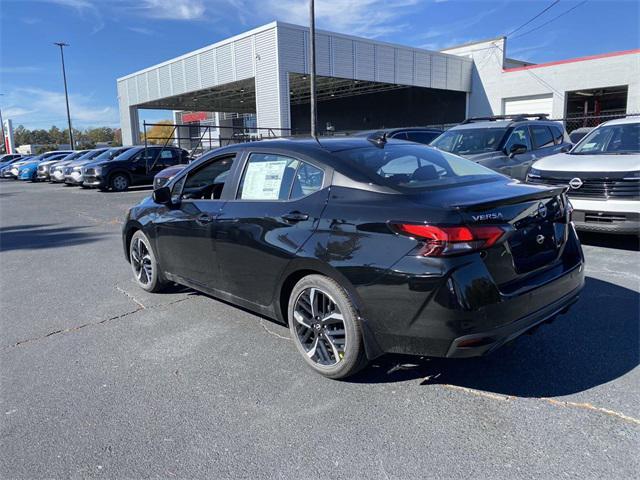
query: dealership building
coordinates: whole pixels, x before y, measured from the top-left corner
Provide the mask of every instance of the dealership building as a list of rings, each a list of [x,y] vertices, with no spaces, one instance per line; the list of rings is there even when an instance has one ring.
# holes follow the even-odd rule
[[[507,56],[507,40],[503,37],[437,51],[432,51],[324,31],[316,31],[316,57],[319,129],[340,131],[402,126],[454,124],[470,116],[527,113],[545,113],[556,119],[588,116],[605,119],[610,116],[640,112],[640,49],[533,65]],[[303,26],[274,22],[118,79],[117,84],[123,142],[131,145],[140,142],[139,109],[173,110],[176,123],[193,125],[179,129],[179,137],[199,137],[202,126],[214,124],[213,134],[224,138],[224,129],[244,128],[264,136],[276,136],[309,132],[309,29]]]

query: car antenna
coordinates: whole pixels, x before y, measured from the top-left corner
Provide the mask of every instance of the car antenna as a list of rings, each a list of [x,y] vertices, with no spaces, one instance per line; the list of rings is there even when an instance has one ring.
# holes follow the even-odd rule
[[[387,141],[387,132],[376,132],[368,136],[367,135],[367,140],[371,141],[373,144],[381,148],[382,148],[386,145]]]
[[[317,134],[317,109],[316,86],[316,69],[315,46],[316,39],[315,36],[315,9],[314,0],[309,0],[310,42],[310,76],[310,125],[311,135],[321,147]]]

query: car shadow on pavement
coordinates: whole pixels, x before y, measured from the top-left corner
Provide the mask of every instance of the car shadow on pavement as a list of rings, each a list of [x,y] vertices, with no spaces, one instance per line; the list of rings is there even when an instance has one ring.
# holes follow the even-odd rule
[[[102,235],[80,231],[83,227],[63,227],[53,228],[55,225],[47,224],[29,224],[4,227],[0,227],[0,252],[16,250],[46,249],[59,247],[72,246],[97,241]]]
[[[560,316],[551,324],[543,324],[532,336],[526,334],[488,356],[474,359],[434,359],[396,355],[386,355],[374,361],[372,366],[347,381],[359,383],[382,383],[418,380],[423,384],[447,384],[512,396],[527,397],[551,397],[577,393],[611,381],[634,369],[640,362],[639,329],[640,296],[638,292],[604,281],[588,277],[579,301],[566,315]]]
[[[640,251],[640,237],[632,235],[620,235],[604,234],[588,232],[579,232],[579,237],[582,244],[606,248],[612,248],[621,250]]]

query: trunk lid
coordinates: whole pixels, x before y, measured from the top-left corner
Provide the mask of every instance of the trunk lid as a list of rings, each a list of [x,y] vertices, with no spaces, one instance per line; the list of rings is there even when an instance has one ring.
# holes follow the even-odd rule
[[[497,284],[508,289],[532,274],[554,267],[559,261],[568,237],[570,219],[569,214],[568,201],[565,195],[566,187],[541,187],[507,180],[476,185],[456,187],[430,193],[430,200],[438,203],[440,207],[457,212],[461,218],[461,224],[466,226],[495,225],[502,226],[506,233],[502,241],[484,252],[484,262]],[[427,193],[423,199],[427,201]]]

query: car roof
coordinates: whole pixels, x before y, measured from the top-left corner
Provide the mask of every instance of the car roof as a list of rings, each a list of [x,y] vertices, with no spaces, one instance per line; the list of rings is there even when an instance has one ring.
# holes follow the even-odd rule
[[[399,132],[412,131],[427,132],[436,133],[440,133],[443,131],[441,129],[430,127],[399,127],[395,128],[384,128],[367,130],[363,131],[359,131],[351,134],[350,136],[361,137],[365,137],[372,134],[379,133],[385,133],[388,135],[392,135]]]
[[[628,116],[628,117],[610,120],[601,124],[600,126],[606,125],[610,125],[629,124],[640,123],[640,116]]]
[[[516,121],[507,119],[502,119],[500,120],[488,120],[472,121],[454,126],[449,130],[479,129],[492,128],[506,128],[518,125],[551,125],[562,126],[561,122],[549,120],[531,119],[520,120]]]

